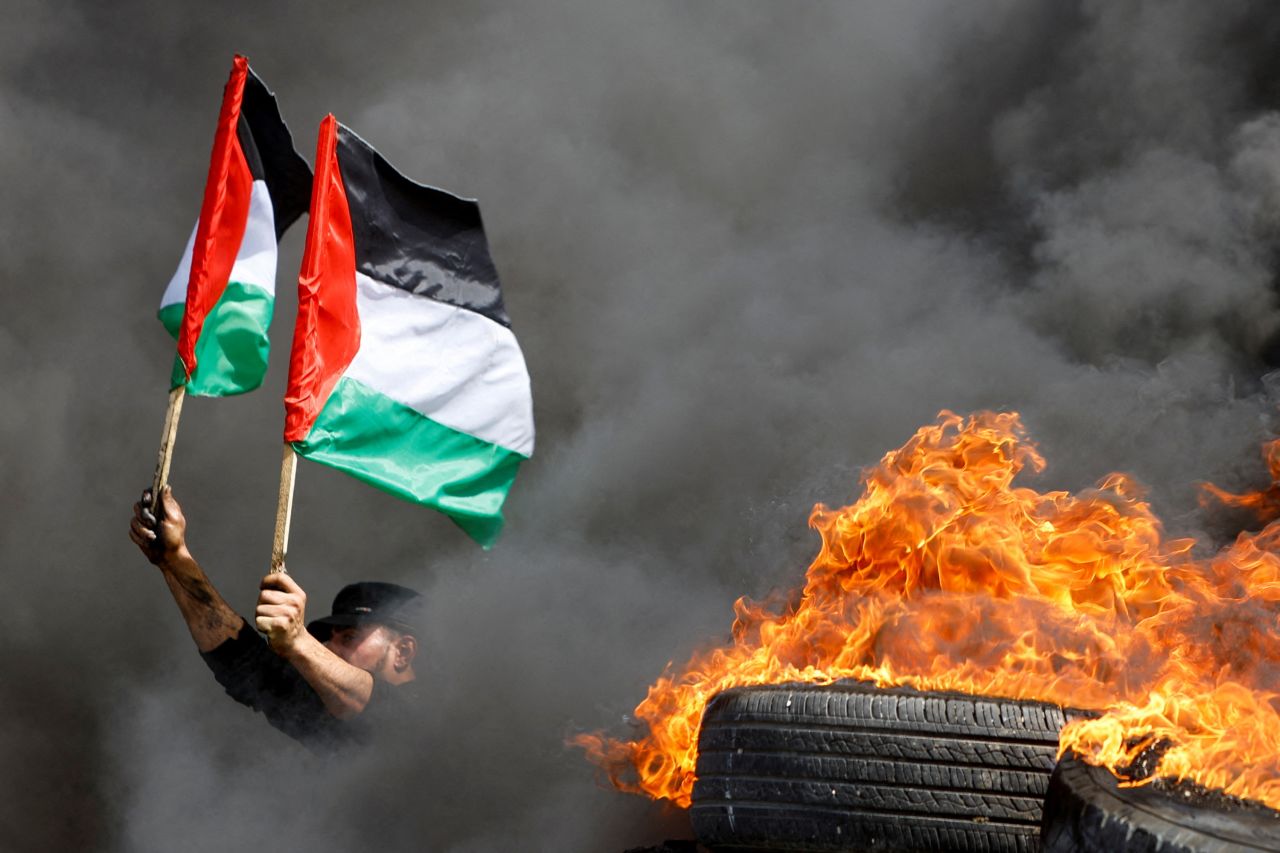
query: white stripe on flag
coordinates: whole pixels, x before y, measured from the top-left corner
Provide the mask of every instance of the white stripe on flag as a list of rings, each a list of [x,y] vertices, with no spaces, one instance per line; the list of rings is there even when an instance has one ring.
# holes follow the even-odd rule
[[[277,243],[275,233],[273,207],[265,181],[255,180],[252,185],[249,212],[244,236],[229,281],[258,286],[274,296],[277,258]],[[181,260],[162,297],[161,307],[185,301],[192,260],[193,246],[199,222],[193,228]]]
[[[532,454],[534,439],[530,382],[521,351],[511,330],[481,315],[374,281],[357,271],[357,301],[361,327],[360,349],[344,374],[444,425],[528,457]]]

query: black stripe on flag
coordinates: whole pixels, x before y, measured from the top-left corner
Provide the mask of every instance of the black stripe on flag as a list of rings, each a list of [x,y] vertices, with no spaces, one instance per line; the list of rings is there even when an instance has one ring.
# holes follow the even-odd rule
[[[509,328],[496,269],[491,258],[477,203],[408,179],[349,128],[339,125],[337,133],[337,157],[350,209],[357,270],[375,280],[429,298],[475,312]]]
[[[282,118],[274,95],[250,68],[246,76],[237,135],[253,178],[264,180],[271,198],[277,241],[299,216],[309,209],[312,175],[311,169],[294,147],[291,134]]]
[[[245,158],[251,175],[254,181],[265,180],[265,170],[247,118],[242,111],[238,118],[237,131],[237,136],[240,147]]]

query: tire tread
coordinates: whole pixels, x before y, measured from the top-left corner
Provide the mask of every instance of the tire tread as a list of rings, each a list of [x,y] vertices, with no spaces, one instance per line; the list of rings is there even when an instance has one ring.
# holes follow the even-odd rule
[[[699,758],[690,814],[699,839],[714,850],[867,851],[945,850],[990,853],[1030,853],[1038,849],[1043,800],[1056,759],[1058,732],[1067,719],[1062,710],[1045,704],[991,699],[944,692],[924,693],[907,688],[880,688],[856,681],[827,685],[766,685],[726,690],[708,703],[699,737]]]

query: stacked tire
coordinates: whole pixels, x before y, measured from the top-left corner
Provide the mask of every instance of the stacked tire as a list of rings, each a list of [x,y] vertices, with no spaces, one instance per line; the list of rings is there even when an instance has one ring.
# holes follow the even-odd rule
[[[1065,755],[1052,776],[1046,801],[1043,832],[1044,853],[1280,853],[1280,813],[1255,802],[1237,799],[1187,783],[1158,782],[1125,788],[1109,770],[1087,764],[1071,754]]]
[[[691,817],[699,841],[716,851],[912,851],[929,850],[1031,853],[1039,849],[1044,798],[1056,763],[1059,731],[1067,719],[1062,709],[1050,705],[899,688],[885,689],[859,682],[838,682],[831,685],[768,685],[725,690],[708,704],[702,723]]]
[[[942,851],[956,853],[1280,853],[1280,812],[1190,784],[1159,781],[1137,786],[1123,785],[1109,770],[1089,765],[1069,753],[1057,762],[1058,736],[1070,713],[1052,705],[901,688],[880,688],[857,681],[828,685],[788,684],[734,688],[717,695],[707,706],[700,731],[697,773],[690,813],[697,839],[714,851],[804,851],[808,853]]]

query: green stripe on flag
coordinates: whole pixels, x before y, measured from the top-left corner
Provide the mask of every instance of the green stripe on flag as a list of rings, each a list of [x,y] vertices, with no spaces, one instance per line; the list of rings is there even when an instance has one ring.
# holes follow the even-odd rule
[[[435,422],[410,407],[389,398],[358,381],[345,377],[339,380],[306,439],[292,445],[301,456],[331,466],[410,501],[435,508],[450,516],[465,532],[487,549],[496,541],[503,524],[501,508],[524,456]]]
[[[267,366],[269,351],[268,331],[272,316],[274,297],[269,291],[254,285],[230,282],[206,319],[195,348],[197,368],[186,388],[188,394],[212,397],[229,396],[254,390],[262,383]],[[172,336],[177,339],[185,307],[182,302],[161,307],[158,313],[159,319]],[[170,384],[175,387],[183,383],[183,369],[176,357]]]

